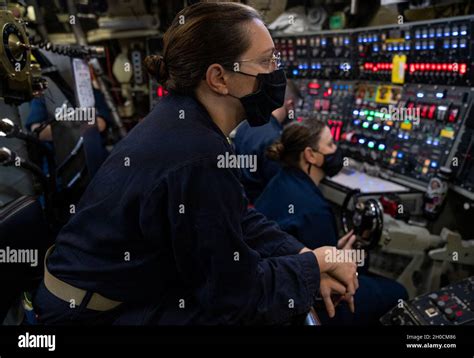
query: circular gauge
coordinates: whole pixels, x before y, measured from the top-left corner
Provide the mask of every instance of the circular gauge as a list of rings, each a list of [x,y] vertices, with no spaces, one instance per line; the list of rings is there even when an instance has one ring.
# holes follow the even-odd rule
[[[25,66],[27,62],[27,55],[25,47],[24,49],[25,40],[24,36],[16,25],[12,23],[8,23],[3,27],[2,38],[3,44],[5,51],[5,53],[8,59],[15,71],[21,71]]]

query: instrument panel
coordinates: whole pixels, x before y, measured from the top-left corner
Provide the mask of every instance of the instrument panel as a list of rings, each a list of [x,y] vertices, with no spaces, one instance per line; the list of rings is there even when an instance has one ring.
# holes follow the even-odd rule
[[[416,22],[400,25],[332,31],[291,36],[274,36],[275,45],[282,54],[282,61],[288,76],[297,84],[303,97],[296,112],[297,117],[313,116],[327,121],[334,137],[344,151],[345,155],[360,161],[379,166],[393,175],[425,187],[441,167],[449,167],[453,173],[452,181],[456,186],[474,194],[472,159],[474,155],[472,110],[473,48],[471,37],[474,21],[474,16],[424,22]]]

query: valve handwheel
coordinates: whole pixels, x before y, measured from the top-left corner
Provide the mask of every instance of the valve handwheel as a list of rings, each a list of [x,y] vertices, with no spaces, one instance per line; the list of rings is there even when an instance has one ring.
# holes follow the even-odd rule
[[[346,233],[353,229],[357,239],[355,244],[356,248],[364,249],[368,250],[374,248],[380,240],[383,228],[383,208],[378,200],[371,198],[363,200],[360,190],[352,190],[345,197],[342,207],[342,226],[345,232]],[[354,202],[353,209],[349,211],[349,204],[352,200]]]

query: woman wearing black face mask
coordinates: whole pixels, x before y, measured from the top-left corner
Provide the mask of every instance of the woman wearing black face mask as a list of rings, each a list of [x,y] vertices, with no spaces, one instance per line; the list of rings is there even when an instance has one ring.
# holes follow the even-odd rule
[[[324,261],[324,248],[311,251],[257,212],[248,210],[235,162],[222,160],[234,154],[226,136],[246,117],[251,124],[261,124],[269,119],[271,111],[282,105],[286,76],[277,68],[279,62],[271,37],[255,10],[244,5],[233,3],[199,3],[181,10],[165,34],[163,56],[149,57],[147,64],[151,71],[170,92],[138,126],[115,148],[94,178],[69,222],[60,233],[55,246],[47,260],[47,271],[34,302],[40,323],[53,324],[223,324],[282,323],[309,310],[319,288],[326,292],[328,309],[332,312],[331,291],[338,292],[351,304],[358,283],[354,263],[335,264]]]
[[[343,168],[343,155],[334,142],[329,129],[325,123],[314,119],[305,119],[291,124],[284,129],[280,140],[269,147],[267,154],[270,158],[280,162],[284,167],[270,182],[255,204],[255,208],[268,218],[276,221],[282,229],[298,239],[307,247],[313,249],[323,246],[336,246],[342,249],[351,249],[356,237],[350,233],[338,240],[337,227],[333,213],[318,187],[321,180],[326,176],[335,176]],[[399,299],[407,299],[406,289],[394,281],[373,275],[359,274],[360,287],[355,296],[356,314],[351,314],[343,304],[337,307],[335,319],[330,321],[322,311],[319,316],[325,324],[377,324],[379,317],[396,305]]]
[[[252,127],[249,123],[245,122],[238,126],[233,141],[236,154],[241,155],[251,155],[256,157],[257,165],[256,170],[249,168],[242,168],[242,176],[241,181],[244,187],[248,200],[253,204],[256,198],[262,193],[265,187],[272,178],[278,173],[281,168],[278,163],[268,158],[265,154],[267,147],[280,137],[284,126],[290,122],[295,120],[295,109],[301,96],[300,92],[294,82],[288,79],[286,88],[284,105],[278,108],[272,112],[269,122],[263,126]]]

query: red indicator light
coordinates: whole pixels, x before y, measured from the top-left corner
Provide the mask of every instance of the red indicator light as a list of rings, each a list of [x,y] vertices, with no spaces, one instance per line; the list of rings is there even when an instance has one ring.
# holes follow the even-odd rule
[[[448,121],[451,123],[455,122],[457,118],[458,112],[459,110],[457,108],[453,108],[450,112],[448,117]]]
[[[466,64],[461,64],[460,67],[460,74],[462,75],[466,73],[467,68]]]
[[[434,118],[434,114],[436,109],[436,105],[431,105],[429,110],[428,117],[429,119],[433,119]]]
[[[167,89],[166,91],[162,86],[158,86],[156,91],[156,95],[161,98],[162,97],[166,96],[168,93]]]
[[[421,116],[424,118],[428,117],[427,116],[427,112],[429,107],[426,105],[425,104],[422,108]]]
[[[342,126],[342,122],[339,122],[337,127],[336,128],[336,133],[335,140],[338,141],[340,140]]]

